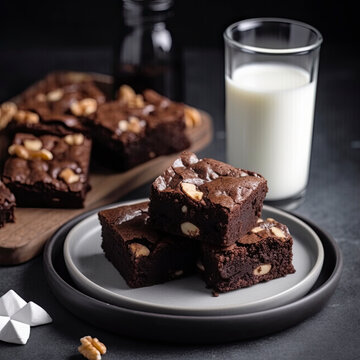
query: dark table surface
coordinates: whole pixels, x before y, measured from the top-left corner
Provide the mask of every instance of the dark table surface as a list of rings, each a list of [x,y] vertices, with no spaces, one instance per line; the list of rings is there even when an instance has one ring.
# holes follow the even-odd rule
[[[228,344],[200,346],[149,342],[117,336],[91,326],[74,316],[59,304],[45,280],[41,255],[23,265],[8,267],[0,267],[0,295],[12,288],[28,301],[32,300],[45,308],[51,315],[54,321],[51,325],[33,328],[28,343],[24,346],[0,343],[0,359],[82,359],[77,353],[79,338],[88,334],[99,337],[107,346],[108,352],[103,359],[198,359],[203,358],[226,359],[360,359],[360,275],[360,186],[360,80],[359,55],[353,54],[351,45],[338,47],[334,45],[323,46],[320,67],[310,179],[305,202],[293,212],[309,218],[332,234],[340,246],[344,256],[344,268],[342,278],[336,291],[322,311],[311,318],[288,330],[259,339]],[[0,57],[0,101],[6,100],[49,71],[60,68],[110,73],[111,53],[108,48],[91,48],[79,50],[65,48],[49,50],[32,48],[3,51]],[[188,103],[208,111],[214,119],[215,131],[214,141],[209,147],[200,152],[200,156],[214,157],[225,161],[224,102],[223,63],[221,50],[202,50],[188,49],[185,53],[186,75],[186,99]],[[149,183],[126,196],[122,201],[148,196]]]

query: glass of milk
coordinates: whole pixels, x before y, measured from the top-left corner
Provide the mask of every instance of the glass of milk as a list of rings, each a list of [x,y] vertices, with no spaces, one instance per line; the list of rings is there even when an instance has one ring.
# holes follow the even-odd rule
[[[275,18],[258,18],[238,22],[228,27],[224,33],[225,45],[226,118],[227,161],[234,166],[259,172],[267,179],[269,190],[266,201],[275,205],[286,207],[299,203],[305,193],[308,180],[317,78],[320,47],[323,37],[314,27],[297,21]]]

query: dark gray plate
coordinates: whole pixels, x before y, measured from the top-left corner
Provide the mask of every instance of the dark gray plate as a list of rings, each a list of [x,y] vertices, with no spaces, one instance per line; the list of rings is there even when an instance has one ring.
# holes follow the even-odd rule
[[[133,310],[109,304],[86,295],[77,289],[66,270],[63,254],[63,246],[67,233],[80,221],[100,209],[96,209],[78,216],[61,227],[47,243],[44,252],[44,260],[45,274],[52,290],[60,302],[75,315],[95,325],[119,334],[134,337],[175,342],[199,343],[232,341],[263,336],[293,326],[319,311],[326,303],[334,291],[340,278],[342,267],[342,256],[339,248],[334,240],[328,234],[311,222],[302,218],[317,234],[321,240],[325,254],[323,267],[316,283],[306,296],[289,304],[268,310],[257,312],[235,315],[209,316],[187,316],[160,314]]]

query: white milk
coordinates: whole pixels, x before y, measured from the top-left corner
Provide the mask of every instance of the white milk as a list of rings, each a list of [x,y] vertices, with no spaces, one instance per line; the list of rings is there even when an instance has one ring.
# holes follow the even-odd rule
[[[297,194],[306,187],[308,176],[311,146],[316,85],[316,81],[310,82],[310,76],[306,71],[298,67],[276,63],[254,63],[254,64],[242,66],[235,70],[232,79],[226,77],[226,106],[227,150],[228,162],[234,166],[259,172],[268,180],[269,191],[266,200],[276,200],[285,199]]]

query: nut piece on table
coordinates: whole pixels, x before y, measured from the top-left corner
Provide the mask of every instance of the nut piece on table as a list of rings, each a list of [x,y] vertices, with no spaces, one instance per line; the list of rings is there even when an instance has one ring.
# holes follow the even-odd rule
[[[84,142],[85,138],[83,134],[79,133],[75,134],[70,134],[65,136],[64,140],[67,144],[71,146],[74,145],[82,145]]]
[[[64,180],[67,184],[72,184],[78,182],[80,179],[79,175],[75,174],[73,170],[69,168],[65,168],[60,172],[59,177]]]
[[[80,339],[81,344],[78,348],[78,350],[83,356],[89,360],[101,360],[101,355],[105,354],[107,350],[105,345],[98,340],[97,338],[93,338],[90,336],[86,336]]]
[[[29,111],[22,110],[18,110],[14,116],[14,118],[18,123],[27,124],[35,124],[39,123],[39,115],[36,113]]]
[[[97,103],[95,99],[91,98],[86,98],[79,101],[76,101],[71,104],[70,109],[72,113],[76,116],[87,116],[92,114],[96,112],[97,108]]]
[[[191,128],[193,128],[199,126],[201,123],[201,115],[199,111],[194,108],[187,106],[186,106],[184,110],[185,115],[185,119],[186,127]]]
[[[59,101],[63,96],[64,94],[64,90],[59,88],[49,92],[46,96],[48,101],[53,102]]]
[[[186,183],[182,182],[181,185],[182,190],[187,196],[196,201],[201,201],[203,197],[203,193],[197,189],[195,184]]]
[[[129,247],[131,251],[135,257],[136,258],[142,256],[147,256],[150,254],[150,250],[145,246],[139,243],[133,243],[129,245]]]
[[[41,140],[39,139],[28,139],[24,140],[24,146],[27,150],[32,151],[37,151],[41,150],[43,145]]]
[[[4,102],[0,107],[0,130],[6,127],[7,125],[12,119],[13,118],[17,111],[17,106],[15,103],[11,102]]]
[[[190,237],[195,237],[199,235],[200,233],[200,229],[196,226],[190,222],[185,222],[181,224],[181,229],[182,233]]]
[[[260,265],[253,270],[253,273],[255,276],[259,276],[267,274],[271,269],[272,265],[270,264],[262,264],[264,265]]]

